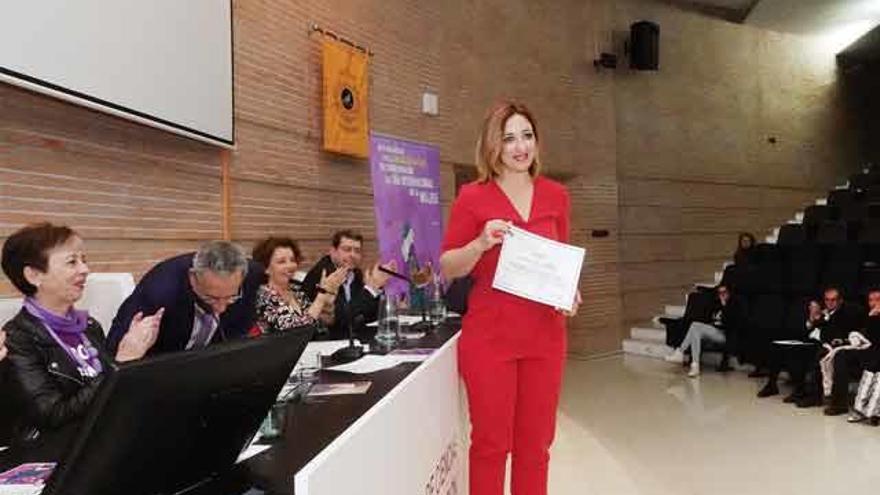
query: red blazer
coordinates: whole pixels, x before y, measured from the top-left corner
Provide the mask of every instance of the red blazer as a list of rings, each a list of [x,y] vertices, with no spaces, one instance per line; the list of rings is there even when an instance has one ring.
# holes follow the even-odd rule
[[[479,235],[487,221],[494,219],[510,221],[516,226],[541,236],[568,243],[570,228],[570,199],[567,191],[560,183],[539,176],[534,183],[534,195],[528,221],[522,218],[502,190],[493,180],[483,183],[475,182],[463,186],[452,207],[442,247],[443,251],[462,247]],[[464,330],[489,326],[515,329],[524,325],[533,326],[544,326],[564,330],[565,322],[564,316],[551,307],[496,290],[491,287],[500,252],[500,244],[485,252],[475,266],[471,273],[474,283],[468,299],[468,310],[463,321]]]

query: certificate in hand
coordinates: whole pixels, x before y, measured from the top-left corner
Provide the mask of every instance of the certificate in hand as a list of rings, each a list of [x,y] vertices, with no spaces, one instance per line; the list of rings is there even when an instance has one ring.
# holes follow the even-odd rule
[[[496,289],[557,308],[571,310],[573,305],[585,254],[585,249],[545,238],[516,227],[512,227],[502,243],[501,251],[492,286]]]

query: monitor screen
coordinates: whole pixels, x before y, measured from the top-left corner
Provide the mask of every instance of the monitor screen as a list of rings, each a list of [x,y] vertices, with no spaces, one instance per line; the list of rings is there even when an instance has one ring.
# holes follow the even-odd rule
[[[301,331],[287,332],[215,345],[202,350],[162,355],[123,365],[107,376],[75,441],[47,483],[43,495],[149,495],[175,492],[231,467],[255,434],[313,333],[311,327]]]

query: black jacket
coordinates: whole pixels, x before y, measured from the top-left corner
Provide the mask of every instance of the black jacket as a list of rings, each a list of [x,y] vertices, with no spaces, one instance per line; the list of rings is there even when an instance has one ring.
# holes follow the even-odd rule
[[[854,331],[860,331],[865,328],[866,318],[864,312],[861,308],[854,304],[842,303],[840,307],[832,314],[828,320],[822,320],[818,326],[821,332],[821,340],[823,344],[830,344],[834,345],[836,341],[846,342],[850,333]]]
[[[84,416],[105,374],[111,371],[115,361],[105,352],[104,335],[101,326],[96,320],[89,317],[86,336],[97,350],[105,372],[96,378],[85,378],[80,375],[76,364],[49,334],[41,322],[23,308],[13,319],[6,323],[8,356],[4,362],[6,381],[3,385],[2,402],[13,422],[12,445],[34,441],[49,436],[68,436]],[[6,401],[7,396],[12,400]]]
[[[355,336],[365,340],[370,340],[375,334],[375,330],[370,330],[365,324],[376,321],[378,313],[379,297],[374,297],[364,284],[363,272],[358,269],[354,269],[354,278],[351,283],[351,301],[346,301],[344,287],[340,286],[339,291],[335,298],[334,323],[329,329],[329,339],[348,339],[348,321],[357,321],[354,330]],[[330,273],[337,269],[329,255],[325,255],[308,272],[303,282],[303,289],[309,300],[314,300],[317,294],[317,287],[324,272]]]

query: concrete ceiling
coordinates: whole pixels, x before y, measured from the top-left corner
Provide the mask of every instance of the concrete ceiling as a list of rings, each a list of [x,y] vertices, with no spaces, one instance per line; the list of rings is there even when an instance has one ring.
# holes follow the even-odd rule
[[[743,23],[770,30],[822,38],[830,47],[837,51],[841,50],[876,26],[880,24],[880,0],[667,0],[667,2],[692,10],[698,11],[734,22]]]

